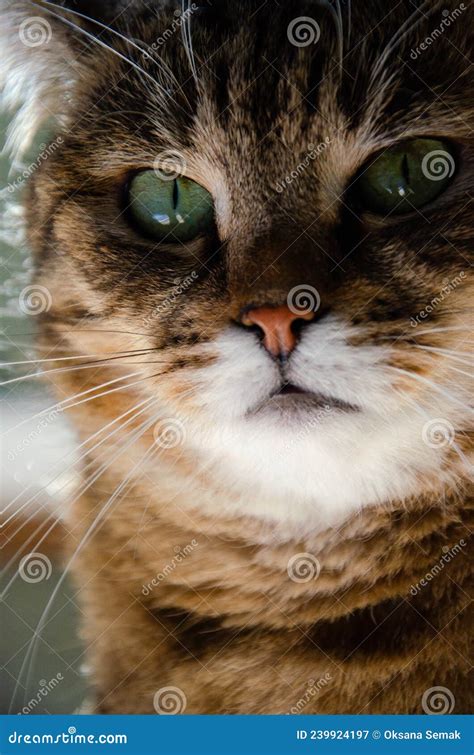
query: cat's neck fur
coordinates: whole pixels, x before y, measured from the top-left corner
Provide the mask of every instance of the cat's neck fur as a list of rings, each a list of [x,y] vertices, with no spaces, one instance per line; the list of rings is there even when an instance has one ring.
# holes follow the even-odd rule
[[[77,573],[89,617],[86,635],[97,658],[98,706],[100,711],[152,712],[153,691],[159,686],[177,686],[185,692],[189,713],[224,712],[288,712],[299,699],[303,681],[331,677],[303,712],[365,712],[354,680],[361,673],[377,700],[366,711],[393,709],[415,713],[426,685],[425,671],[416,682],[417,666],[411,659],[432,665],[433,680],[448,678],[455,691],[465,667],[469,635],[467,586],[470,571],[465,559],[469,534],[466,516],[461,524],[459,510],[470,511],[469,502],[453,494],[434,501],[424,498],[363,511],[341,527],[298,540],[276,536],[272,527],[256,519],[216,519],[202,515],[198,499],[194,507],[183,509],[175,499],[184,480],[177,472],[175,498],[151,489],[146,479],[136,480],[113,504],[113,512],[95,525],[87,550],[78,557]],[[74,538],[85,535],[98,513],[97,500],[106,501],[124,477],[123,468],[110,470],[99,486],[75,506],[71,524]],[[129,700],[126,667],[113,651],[103,650],[126,645],[144,679],[133,687],[142,691],[139,699]],[[247,663],[253,665],[253,678],[260,693],[251,694],[238,671]],[[407,706],[401,686],[390,684],[384,692],[383,683],[400,673],[400,685],[413,684],[415,693]],[[467,705],[465,687],[459,686],[459,706]],[[158,682],[149,665],[159,668]],[[134,625],[132,634],[123,628]],[[436,582],[429,576],[436,569]]]

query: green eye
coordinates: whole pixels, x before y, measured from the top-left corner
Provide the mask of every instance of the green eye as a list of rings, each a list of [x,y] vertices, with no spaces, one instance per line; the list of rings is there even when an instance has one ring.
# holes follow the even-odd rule
[[[136,175],[129,184],[128,195],[129,210],[136,227],[155,240],[165,240],[169,243],[185,242],[207,233],[214,227],[214,206],[210,193],[197,183],[184,177],[160,176],[152,170],[146,170]]]
[[[451,182],[456,166],[452,147],[447,142],[431,139],[415,139],[394,147],[382,153],[361,174],[356,183],[357,198],[364,208],[378,214],[403,214],[425,205],[442,193]]]

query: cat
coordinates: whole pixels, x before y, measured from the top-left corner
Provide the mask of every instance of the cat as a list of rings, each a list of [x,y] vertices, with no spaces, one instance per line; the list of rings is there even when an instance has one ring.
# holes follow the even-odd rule
[[[472,521],[469,345],[472,325],[472,80],[469,67],[473,23],[467,3],[452,8],[435,0],[388,2],[206,0],[182,5],[169,0],[97,3],[2,1],[4,102],[19,109],[7,145],[21,155],[43,122],[53,119],[62,143],[31,174],[24,197],[28,240],[35,259],[35,285],[44,299],[37,344],[46,377],[74,425],[80,442],[83,474],[66,523],[71,537],[65,568],[76,580],[97,713],[472,713],[468,671],[472,643],[470,527]]]

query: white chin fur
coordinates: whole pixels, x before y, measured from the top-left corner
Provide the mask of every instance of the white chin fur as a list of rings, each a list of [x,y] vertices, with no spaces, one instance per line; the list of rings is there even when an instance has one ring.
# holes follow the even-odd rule
[[[280,384],[279,370],[252,334],[231,327],[208,348],[219,356],[212,366],[198,370],[199,421],[187,426],[187,441],[199,455],[204,466],[212,472],[219,495],[210,495],[188,486],[188,499],[212,515],[249,515],[273,523],[276,536],[298,536],[342,524],[348,517],[364,507],[402,499],[423,492],[429,476],[444,484],[440,467],[440,449],[426,443],[423,437],[423,427],[434,417],[450,417],[435,400],[421,410],[401,401],[399,393],[393,389],[393,375],[387,367],[387,352],[377,346],[349,346],[347,337],[355,335],[355,329],[329,316],[316,326],[307,328],[292,358],[287,378],[300,387],[351,404],[356,410],[342,411],[328,404],[295,412],[269,409],[254,411]]]

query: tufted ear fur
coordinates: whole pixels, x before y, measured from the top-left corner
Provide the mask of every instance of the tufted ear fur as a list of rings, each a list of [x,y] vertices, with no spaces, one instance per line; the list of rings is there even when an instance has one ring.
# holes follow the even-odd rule
[[[0,104],[2,109],[15,113],[7,135],[5,149],[12,157],[20,159],[30,145],[35,134],[45,121],[53,120],[60,126],[66,124],[68,105],[74,95],[74,87],[81,74],[81,56],[75,53],[74,44],[77,37],[71,25],[85,26],[86,22],[77,13],[97,19],[106,24],[111,22],[125,4],[121,0],[99,3],[88,0],[73,0],[49,2],[45,0],[0,0]],[[67,9],[76,12],[67,14]]]
[[[2,51],[0,63],[1,108],[15,113],[7,135],[5,148],[14,158],[20,158],[28,148],[36,132],[43,122],[52,118],[58,122],[64,118],[67,98],[72,89],[75,76],[70,47],[65,29],[61,29],[37,3],[0,0],[0,47]]]

